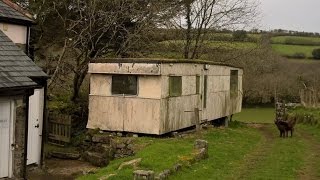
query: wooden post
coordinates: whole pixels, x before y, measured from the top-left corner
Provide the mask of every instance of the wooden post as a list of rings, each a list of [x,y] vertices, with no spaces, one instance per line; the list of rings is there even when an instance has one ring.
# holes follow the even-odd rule
[[[195,116],[196,130],[196,131],[200,131],[201,127],[200,128],[201,125],[200,124],[199,109],[200,108],[195,108],[194,110]]]

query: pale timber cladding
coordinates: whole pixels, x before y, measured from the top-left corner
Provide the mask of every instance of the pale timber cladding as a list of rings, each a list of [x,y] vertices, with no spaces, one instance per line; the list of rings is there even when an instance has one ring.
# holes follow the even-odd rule
[[[114,131],[122,131],[139,133],[154,134],[158,135],[189,127],[195,125],[195,113],[190,112],[196,108],[200,108],[200,118],[201,122],[213,120],[228,116],[237,113],[241,111],[242,93],[242,69],[237,68],[224,65],[220,65],[196,63],[167,63],[164,61],[155,61],[156,63],[139,61],[132,63],[118,61],[117,63],[89,63],[90,83],[89,110],[89,118],[87,127],[91,129],[99,128],[103,130]],[[118,75],[137,75],[137,95],[116,95],[112,94],[112,77]],[[169,87],[169,78],[173,76],[180,76],[182,80],[182,90],[180,95],[174,97],[170,96]],[[230,85],[231,70],[236,70],[238,79],[236,93],[231,98]],[[197,75],[199,83],[199,89],[197,94]],[[205,85],[205,79],[207,79],[207,84]]]

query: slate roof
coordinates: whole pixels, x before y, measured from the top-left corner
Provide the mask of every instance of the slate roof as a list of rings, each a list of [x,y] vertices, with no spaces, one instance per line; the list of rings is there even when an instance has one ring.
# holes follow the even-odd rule
[[[9,88],[18,87],[33,86],[38,85],[30,78],[35,77],[47,77],[47,75],[43,72],[41,68],[36,65],[21,49],[16,45],[0,30],[0,88]]]
[[[30,16],[27,12],[24,12],[24,10],[14,3],[8,0],[0,0],[0,18],[3,19],[9,19],[8,22],[19,23],[17,24],[24,23],[34,23]]]

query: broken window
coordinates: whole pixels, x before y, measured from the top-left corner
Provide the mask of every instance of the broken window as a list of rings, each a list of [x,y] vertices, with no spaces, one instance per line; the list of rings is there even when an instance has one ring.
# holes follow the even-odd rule
[[[233,97],[237,97],[238,93],[238,70],[231,70],[230,79],[230,96]]]
[[[137,76],[129,75],[113,75],[112,78],[112,94],[117,95],[121,94],[126,95],[137,95]]]
[[[169,95],[170,97],[174,97],[181,96],[182,92],[182,77],[180,76],[170,76],[169,79]]]

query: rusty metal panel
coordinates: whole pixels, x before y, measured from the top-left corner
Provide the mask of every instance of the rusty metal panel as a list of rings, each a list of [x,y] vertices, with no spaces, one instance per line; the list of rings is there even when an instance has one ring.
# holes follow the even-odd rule
[[[90,63],[89,66],[89,71],[87,72],[94,74],[94,73],[103,74],[129,74],[148,75],[160,75],[161,71],[160,70],[160,64],[156,64],[138,63]]]

